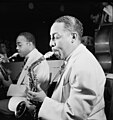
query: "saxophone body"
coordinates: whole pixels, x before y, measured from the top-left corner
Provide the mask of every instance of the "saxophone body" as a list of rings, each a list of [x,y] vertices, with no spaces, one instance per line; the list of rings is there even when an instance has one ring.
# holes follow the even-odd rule
[[[38,91],[37,88],[38,81],[36,77],[36,75],[34,71],[34,68],[38,65],[44,60],[47,60],[45,59],[50,57],[55,53],[51,52],[47,52],[47,53],[31,64],[31,65],[28,70],[29,80],[29,89],[34,92],[37,92]]]
[[[45,60],[44,56],[41,57],[33,63],[31,65],[28,70],[29,80],[29,89],[34,92],[37,92],[38,91],[37,88],[38,81],[36,77],[36,75],[34,71],[34,68],[38,65],[44,60]]]
[[[29,90],[35,92],[39,91],[38,90],[37,85],[39,84],[38,81],[37,77],[35,76],[37,76],[34,71],[34,68],[38,65],[44,60],[47,58],[51,57],[53,54],[53,52],[47,52],[47,53],[39,58],[39,59],[32,63],[28,70],[29,80]],[[18,105],[21,105],[17,107],[18,109],[16,113],[18,113],[18,111],[21,111],[20,113],[22,113],[17,115],[16,114],[17,118],[21,118],[19,117],[22,116],[24,113],[26,109],[26,106],[24,101],[23,101]],[[30,100],[30,102],[36,106],[36,107],[33,113],[35,113],[33,115],[33,119],[36,120],[38,119],[38,110],[40,106],[40,103],[39,102],[35,102]],[[22,110],[24,111],[22,111],[18,108],[24,108]]]

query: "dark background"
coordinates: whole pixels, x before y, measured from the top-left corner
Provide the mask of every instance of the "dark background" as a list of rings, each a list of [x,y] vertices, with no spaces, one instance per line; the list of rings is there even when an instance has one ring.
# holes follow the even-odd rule
[[[75,2],[70,0],[67,2],[66,2],[59,0],[0,0],[0,38],[6,41],[10,49],[11,53],[11,54],[15,52],[15,44],[16,38],[20,32],[28,31],[34,34],[36,38],[36,45],[40,52],[44,53],[50,50],[49,43],[50,36],[49,33],[50,28],[55,19],[61,16],[62,15],[72,15],[76,17],[83,23],[84,27],[84,36],[90,36],[94,37],[94,28],[95,28],[94,24],[91,19],[90,16],[97,8],[96,7],[99,2],[95,1],[83,1],[85,2],[79,1],[75,1]]]

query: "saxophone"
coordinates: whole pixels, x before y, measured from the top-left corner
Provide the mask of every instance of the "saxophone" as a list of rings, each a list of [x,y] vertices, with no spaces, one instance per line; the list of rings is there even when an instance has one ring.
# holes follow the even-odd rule
[[[34,92],[37,92],[38,91],[37,86],[38,83],[36,78],[36,74],[34,72],[34,68],[38,65],[44,60],[52,56],[53,54],[53,52],[47,52],[46,54],[41,57],[33,63],[31,65],[28,70],[29,80],[29,89]]]
[[[38,65],[44,60],[51,57],[54,53],[52,52],[47,52],[47,53],[39,58],[39,59],[32,63],[28,70],[29,80],[29,90],[34,91],[32,92],[37,92],[38,90],[37,86],[38,82],[36,81],[38,81],[36,77],[36,74],[34,72],[34,68]],[[22,116],[26,109],[26,106],[24,101],[22,101],[17,108],[16,112],[17,110],[16,114],[17,112],[16,116],[17,118],[21,118],[19,117]],[[36,106],[36,109],[34,111],[34,115],[33,116],[34,120],[37,120],[38,116],[38,109],[40,105],[39,104],[38,106],[39,102],[29,101]],[[23,110],[20,110],[21,109]]]

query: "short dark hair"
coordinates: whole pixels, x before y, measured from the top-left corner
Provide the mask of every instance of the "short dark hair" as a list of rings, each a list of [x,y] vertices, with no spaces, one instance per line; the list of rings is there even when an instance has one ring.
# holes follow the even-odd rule
[[[18,35],[20,36],[24,36],[27,40],[28,42],[32,42],[34,46],[35,44],[36,46],[36,42],[35,37],[32,33],[28,32],[23,32]]]
[[[61,22],[65,23],[64,24],[65,29],[71,32],[73,32],[77,31],[80,37],[82,37],[83,33],[83,25],[82,24],[77,18],[70,16],[66,15],[68,16],[64,16],[60,17],[54,21],[59,23]]]

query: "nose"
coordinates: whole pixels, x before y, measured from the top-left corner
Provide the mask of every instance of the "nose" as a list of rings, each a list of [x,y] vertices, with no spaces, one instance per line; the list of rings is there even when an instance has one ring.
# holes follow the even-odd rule
[[[54,47],[56,45],[54,41],[51,39],[49,45],[51,46],[49,47]]]
[[[17,51],[19,49],[17,45],[16,48]]]

